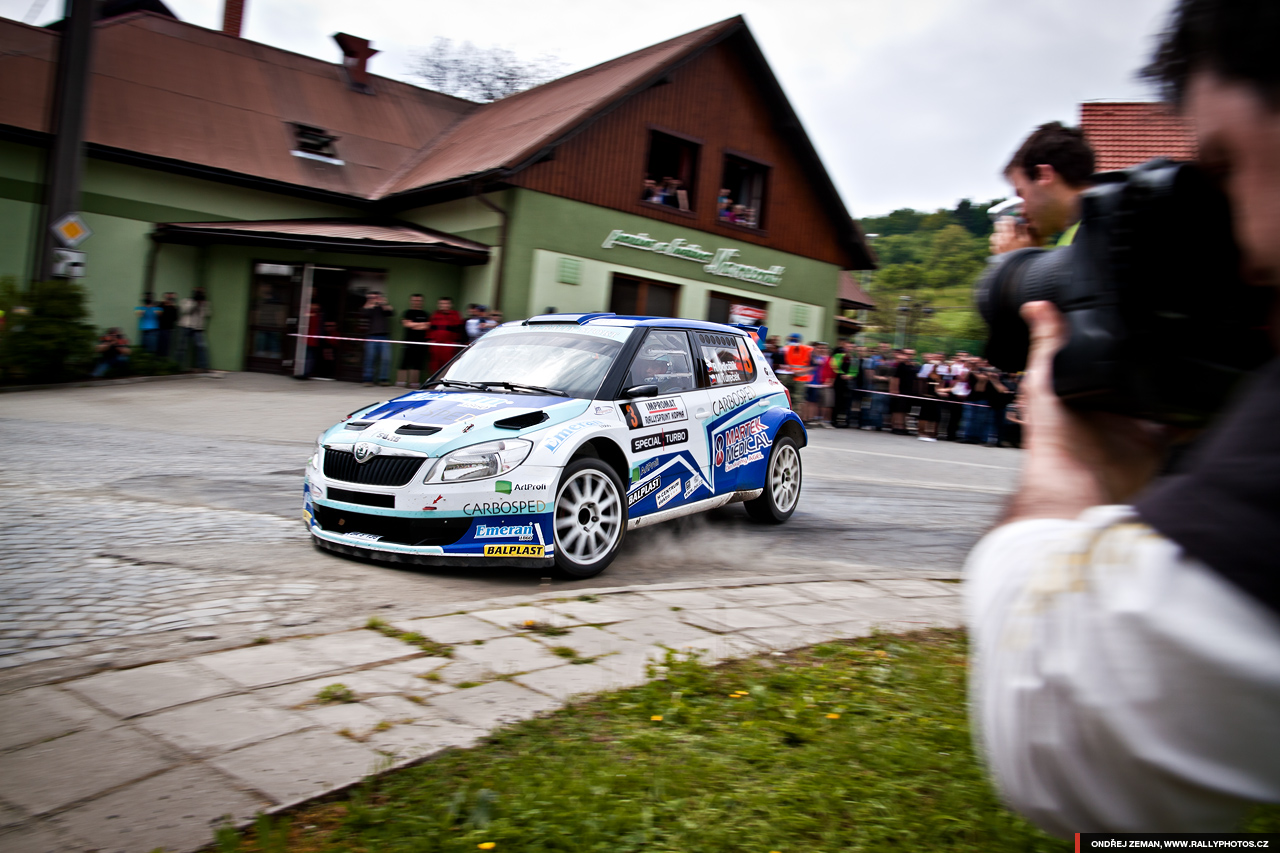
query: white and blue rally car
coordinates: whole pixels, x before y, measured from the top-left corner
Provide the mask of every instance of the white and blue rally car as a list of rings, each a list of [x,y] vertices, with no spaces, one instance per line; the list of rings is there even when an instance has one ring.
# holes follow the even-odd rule
[[[787,394],[757,345],[765,329],[688,320],[592,314],[555,314],[504,324],[463,350],[418,390],[355,412],[322,434],[305,472],[304,515],[315,544],[324,549],[376,559],[446,566],[502,565],[553,568],[573,579],[599,574],[616,556],[626,531],[741,501],[751,518],[764,523],[784,523],[798,506],[802,477],[800,450],[808,441],[802,421],[791,411]]]

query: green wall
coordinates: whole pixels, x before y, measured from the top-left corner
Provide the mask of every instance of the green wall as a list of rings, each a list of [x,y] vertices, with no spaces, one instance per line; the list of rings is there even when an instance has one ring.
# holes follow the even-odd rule
[[[838,266],[705,232],[529,190],[513,189],[508,206],[510,220],[502,299],[504,313],[511,319],[542,311],[546,306],[532,304],[535,252],[539,249],[700,281],[716,289],[738,291],[766,301],[778,299],[820,306],[823,311],[822,329],[814,330],[830,340],[834,329],[832,315],[838,294]],[[762,268],[784,265],[783,283],[774,287],[708,274],[697,263],[620,246],[604,250],[602,244],[614,228],[631,233],[646,233],[663,241],[681,237],[708,250],[731,248],[741,251],[734,261]],[[598,310],[607,310],[608,296],[605,292]]]
[[[357,216],[363,212],[353,209],[88,158],[83,182],[82,214],[94,234],[79,247],[86,252],[86,275],[81,281],[88,293],[91,322],[100,328],[119,326],[137,338],[136,309],[144,289],[148,254],[154,246],[149,236],[155,222],[241,220]],[[468,268],[410,259],[227,246],[204,248],[163,244],[157,252],[153,292],[175,291],[182,297],[203,282],[214,310],[207,334],[211,367],[239,371],[243,366],[253,261],[304,263],[387,270],[387,296],[399,312],[408,306],[408,295],[422,291],[429,307],[439,295],[461,299],[465,275],[475,279],[481,267]],[[32,146],[0,141],[0,275],[25,281],[32,271],[43,189],[43,151]],[[477,220],[469,211],[462,211],[475,231],[496,234],[495,221]]]

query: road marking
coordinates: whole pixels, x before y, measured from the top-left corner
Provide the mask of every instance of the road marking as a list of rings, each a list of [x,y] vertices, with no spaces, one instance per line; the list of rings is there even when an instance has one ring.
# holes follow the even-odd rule
[[[861,450],[820,446],[810,443],[806,448],[836,452],[842,452],[926,462],[948,464],[1008,471],[1016,471],[1020,468],[979,463],[964,462],[930,457],[922,457]]]

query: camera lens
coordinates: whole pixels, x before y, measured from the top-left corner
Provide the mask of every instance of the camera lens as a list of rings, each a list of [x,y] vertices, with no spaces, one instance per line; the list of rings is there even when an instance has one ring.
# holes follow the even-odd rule
[[[1033,301],[1046,300],[1059,303],[1067,288],[1070,266],[1070,247],[1052,251],[1036,248],[1022,249],[989,259],[990,267],[980,279],[975,292],[978,310],[990,329],[986,357],[991,364],[1006,371],[1015,372],[1025,369],[1029,345],[1029,332],[1019,313],[1023,304]]]

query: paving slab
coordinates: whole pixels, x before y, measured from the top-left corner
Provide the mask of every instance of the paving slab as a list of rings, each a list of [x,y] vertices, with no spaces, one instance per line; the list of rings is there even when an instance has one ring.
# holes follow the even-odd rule
[[[0,755],[0,797],[36,815],[62,807],[113,788],[167,769],[175,763],[175,757],[157,742],[124,727],[100,731],[83,731]]]
[[[0,834],[0,849],[7,853],[82,853],[91,849],[89,843],[47,824],[36,824],[13,829]]]
[[[778,651],[787,651],[812,645],[832,639],[836,635],[836,626],[794,625],[781,627],[746,630],[737,635],[757,644],[763,648]]]
[[[771,608],[771,612],[786,617],[794,623],[802,625],[824,625],[845,622],[858,617],[869,610],[883,607],[879,604],[865,603],[858,599],[847,599],[825,604],[783,605]]]
[[[371,630],[359,630],[326,635],[299,641],[289,641],[291,645],[295,645],[303,649],[305,653],[313,654],[318,658],[336,662],[348,667],[364,666],[373,663],[394,661],[415,656],[422,656],[421,649]]]
[[[27,818],[26,814],[16,807],[5,803],[0,802],[0,828],[5,828],[21,822]]]
[[[603,602],[583,602],[575,601],[547,604],[545,609],[558,613],[581,624],[606,624],[640,618],[656,610],[665,610],[669,608],[657,602],[639,599],[639,596],[611,596]]]
[[[0,697],[0,749],[12,748],[24,744],[41,742],[74,731],[89,728],[103,728],[115,725],[116,721],[89,706],[74,696],[54,687],[35,687]]]
[[[711,665],[760,653],[764,648],[750,639],[736,634],[729,635],[714,635],[681,643],[676,651],[682,654],[697,653],[698,659],[704,663]]]
[[[679,613],[679,621],[718,633],[729,632],[752,628],[774,627],[794,624],[792,620],[777,612],[780,608],[769,610],[752,607],[729,607],[713,610],[692,610]]]
[[[604,630],[646,645],[664,645],[668,646],[705,637],[708,632],[668,616],[655,616],[607,626]]]
[[[635,686],[645,683],[649,680],[648,673],[649,667],[654,664],[660,664],[665,658],[667,650],[659,647],[651,646],[642,646],[640,651],[631,651],[599,658],[595,664],[617,675],[616,689]]]
[[[216,754],[298,730],[309,724],[304,716],[272,707],[251,696],[242,695],[209,700],[184,706],[139,719],[137,726],[188,752],[199,755]]]
[[[439,716],[420,718],[411,724],[397,725],[386,731],[374,733],[365,743],[380,752],[391,754],[399,762],[421,759],[449,748],[465,748],[473,746],[488,733],[485,729],[460,724]]]
[[[283,805],[297,802],[358,781],[385,764],[385,759],[372,749],[327,731],[312,730],[284,736],[228,753],[211,760],[211,764]]]
[[[353,734],[360,735],[370,732],[383,720],[382,715],[373,708],[361,703],[337,703],[319,707],[302,712],[309,723],[320,725],[334,732],[348,731]]]
[[[222,774],[203,766],[188,766],[178,768],[129,786],[59,815],[58,820],[76,835],[93,839],[98,853],[136,853],[161,849],[173,851],[193,850],[211,843],[216,829],[225,819],[240,824],[270,805],[269,801],[238,789]]]
[[[393,627],[403,631],[417,632],[436,642],[451,644],[467,643],[476,640],[488,640],[507,635],[513,632],[468,615],[452,615],[393,622]]]
[[[798,592],[811,596],[820,601],[829,601],[838,599],[857,598],[881,598],[889,595],[886,591],[873,586],[864,581],[819,581],[794,584],[787,585]]]
[[[627,652],[638,652],[646,649],[645,645],[595,627],[580,626],[570,629],[565,635],[546,639],[546,645],[554,647],[567,647],[573,649],[581,657],[599,657],[603,655]]]
[[[202,656],[195,659],[197,663],[245,687],[260,687],[304,679],[345,668],[340,662],[319,657],[311,653],[302,645],[289,642],[271,644],[239,649]]]
[[[546,647],[529,638],[521,636],[502,638],[486,641],[484,645],[463,645],[455,647],[453,658],[459,662],[470,662],[482,664],[498,675],[530,671],[560,665],[564,660],[549,651]],[[547,638],[554,641],[560,638]]]
[[[552,697],[562,704],[577,696],[610,691],[626,684],[618,672],[593,664],[567,665],[516,676],[512,681]]]
[[[506,681],[497,681],[429,699],[430,705],[452,720],[488,730],[501,726],[527,719],[559,706],[555,699]]]
[[[110,671],[68,683],[67,688],[122,717],[130,717],[209,698],[238,690],[238,686],[189,663],[171,662],[118,671]]]
[[[956,596],[960,591],[960,585],[925,579],[905,579],[889,579],[867,580],[868,584],[884,590],[895,595],[908,598],[946,596]]]
[[[380,716],[382,720],[396,724],[401,724],[418,720],[430,714],[425,703],[414,702],[402,696],[381,696],[367,700],[364,704],[374,709]]]
[[[458,660],[436,671],[442,680],[436,684],[441,684],[451,689],[463,684],[477,684],[492,681],[498,677],[487,661],[466,661]]]
[[[537,606],[524,606],[503,609],[471,611],[469,615],[506,629],[505,633],[519,630],[530,621],[560,626],[573,624],[573,621],[561,614],[548,608]]]
[[[715,594],[709,592],[697,590],[680,590],[676,591],[643,591],[644,596],[654,601],[669,607],[678,607],[684,609],[709,609],[717,607],[732,606],[732,601],[719,595],[718,589]]]
[[[716,595],[727,599],[739,606],[767,607],[772,605],[813,603],[816,599],[797,589],[801,584],[793,585],[767,585],[725,589],[717,590]]]

